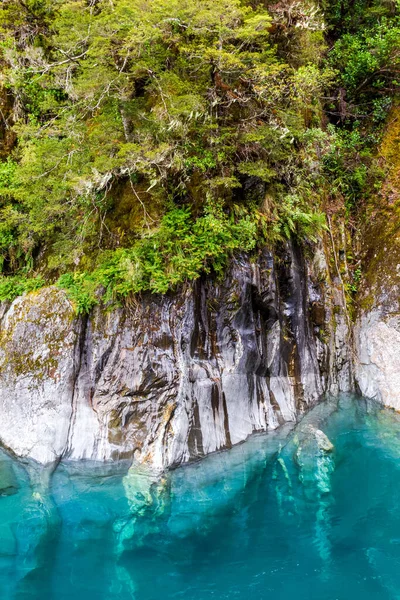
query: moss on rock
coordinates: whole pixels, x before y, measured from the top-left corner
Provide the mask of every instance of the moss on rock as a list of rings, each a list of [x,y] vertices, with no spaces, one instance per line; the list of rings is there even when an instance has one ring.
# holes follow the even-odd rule
[[[68,347],[69,351],[76,340],[75,328],[75,314],[72,306],[64,292],[54,287],[48,287],[36,292],[31,293],[15,301],[3,320],[0,335],[0,376],[4,377],[7,372],[15,379],[26,376],[38,382],[50,377],[54,379],[58,378],[59,361]]]

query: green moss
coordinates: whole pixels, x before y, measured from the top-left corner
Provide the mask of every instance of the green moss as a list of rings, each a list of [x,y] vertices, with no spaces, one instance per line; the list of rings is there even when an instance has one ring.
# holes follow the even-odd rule
[[[400,275],[398,267],[400,263],[400,105],[395,105],[388,118],[386,130],[379,152],[386,174],[381,190],[368,202],[366,219],[363,225],[365,253],[363,259],[363,277],[358,298],[359,307],[363,310],[368,310],[372,308],[380,294],[384,293],[388,301],[398,301],[397,295],[400,284]]]
[[[47,288],[43,291],[29,294],[24,301],[15,307],[7,322],[7,326],[2,329],[0,335],[0,348],[2,352],[2,358],[0,366],[0,374],[11,370],[13,378],[27,376],[38,384],[50,378],[56,377],[60,358],[65,351],[66,339],[73,326],[73,313],[72,308],[65,304],[65,295],[55,288]]]

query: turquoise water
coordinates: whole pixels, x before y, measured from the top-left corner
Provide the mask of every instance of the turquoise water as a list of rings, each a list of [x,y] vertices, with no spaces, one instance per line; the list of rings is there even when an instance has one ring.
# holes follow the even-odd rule
[[[400,599],[400,415],[363,400],[343,398],[324,403],[309,413],[296,429],[254,436],[245,444],[159,477],[125,464],[106,468],[91,464],[61,464],[53,474],[30,465],[14,462],[3,453],[0,457],[0,599],[71,600],[158,600],[255,599],[303,600]]]

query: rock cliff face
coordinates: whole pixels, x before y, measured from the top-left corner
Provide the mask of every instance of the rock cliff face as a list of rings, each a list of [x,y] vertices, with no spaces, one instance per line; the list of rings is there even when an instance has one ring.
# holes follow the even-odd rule
[[[265,249],[254,263],[244,256],[233,260],[223,282],[205,278],[173,294],[160,297],[145,295],[130,309],[108,311],[98,308],[87,318],[76,318],[72,307],[64,292],[50,287],[18,299],[10,306],[2,305],[0,329],[0,438],[2,443],[18,455],[48,463],[64,457],[103,460],[134,456],[139,461],[160,469],[179,464],[240,442],[253,432],[273,429],[283,422],[292,421],[327,392],[347,391],[351,386],[351,369],[347,325],[340,289],[330,280],[323,252],[320,248],[310,260],[296,246],[286,246],[275,256]]]
[[[359,296],[360,307],[354,333],[355,351],[355,377],[359,391],[364,395],[381,401],[387,406],[400,410],[400,237],[399,224],[400,178],[400,108],[395,106],[379,153],[387,166],[387,176],[380,193],[374,199],[370,207],[364,237],[363,283]]]
[[[361,296],[361,307],[354,331],[355,353],[355,376],[358,389],[362,395],[379,400],[387,406],[400,410],[400,255],[400,235],[391,237],[390,242],[380,237],[379,248],[375,245],[374,250],[375,255],[370,263],[370,271],[367,275],[374,273],[374,277],[367,276]]]
[[[393,306],[393,311],[385,311],[381,306],[377,306],[373,310],[363,313],[359,320],[355,330],[356,352],[356,366],[355,373],[358,389],[363,396],[379,400],[386,406],[400,410],[400,319],[399,310]]]

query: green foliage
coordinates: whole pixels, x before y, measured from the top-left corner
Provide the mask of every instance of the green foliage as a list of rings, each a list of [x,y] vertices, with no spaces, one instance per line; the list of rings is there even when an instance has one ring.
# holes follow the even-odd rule
[[[399,8],[399,4],[398,0],[323,0],[321,1],[330,35],[336,39],[347,33],[358,33],[365,28],[373,27],[383,18],[389,19],[395,16]]]
[[[337,74],[331,88],[331,94],[326,109],[337,127],[330,126],[331,144],[329,152],[323,157],[324,171],[331,182],[333,191],[344,196],[348,211],[358,211],[379,187],[383,174],[376,153],[393,100],[400,90],[400,3],[396,0],[325,0],[324,5],[330,35],[334,42],[327,58],[328,64]]]
[[[359,286],[362,276],[362,271],[360,267],[357,267],[354,272],[353,275],[352,281],[351,283],[347,285],[347,292],[353,294],[353,295],[357,294]]]
[[[2,277],[0,279],[0,301],[12,301],[17,297],[25,293],[35,291],[43,287],[46,283],[44,279],[40,277],[34,277],[14,276]]]
[[[278,227],[283,236],[287,238],[296,237],[300,239],[308,238],[312,241],[316,242],[326,228],[326,221],[325,214],[319,211],[311,212],[298,196],[294,195],[288,195],[283,200],[279,208],[280,217],[278,221]]]
[[[144,4],[139,0],[4,0],[0,7],[0,57],[2,75],[0,92],[13,100],[8,118],[15,142],[6,161],[0,164],[0,271],[13,288],[28,275],[35,272],[67,289],[79,312],[88,312],[99,300],[114,301],[145,290],[160,294],[204,272],[222,273],[228,257],[235,251],[256,249],[258,243],[274,243],[292,236],[315,241],[325,228],[322,200],[329,196],[344,196],[349,212],[362,201],[366,187],[380,179],[373,155],[381,127],[398,86],[400,25],[398,1],[356,0],[299,0],[287,11],[284,3],[232,0],[150,0]],[[333,122],[326,127],[325,111]]]
[[[82,314],[89,313],[92,308],[98,303],[99,299],[98,289],[99,283],[94,276],[89,276],[84,272],[82,273],[68,273],[61,275],[57,282],[58,286],[66,291],[70,299],[75,305],[77,314]]]
[[[383,123],[391,104],[391,98],[400,88],[400,4],[398,0],[325,0],[325,7],[330,33],[335,40],[328,56],[328,62],[337,73],[335,84],[339,101],[336,105],[341,121],[354,119],[367,121],[367,126]],[[336,103],[331,104],[332,109]]]
[[[340,82],[345,88],[351,101],[363,100],[365,102],[382,94],[386,96],[400,87],[400,78],[399,74],[400,62],[400,19],[396,19],[396,25],[391,21],[383,20],[374,25],[371,29],[362,30],[355,34],[345,34],[338,40],[330,54],[330,60],[340,72]]]
[[[369,179],[372,178],[374,169],[377,171],[373,174],[378,177],[378,171],[374,164],[374,157],[370,148],[365,142],[365,140],[358,129],[350,130],[340,130],[331,126],[329,129],[331,136],[329,152],[327,152],[323,158],[323,167],[332,184],[332,192],[336,195],[342,195],[346,200],[346,205],[350,209],[354,208],[361,199],[366,190]]]
[[[229,256],[236,250],[249,251],[255,248],[257,224],[249,215],[245,215],[235,221],[223,212],[221,207],[207,206],[205,214],[194,221],[188,208],[174,208],[166,213],[157,232],[139,241],[130,249],[119,249],[113,252],[105,253],[96,269],[90,273],[63,274],[58,281],[58,285],[67,290],[71,299],[76,305],[78,313],[88,312],[100,299],[99,289],[103,287],[104,293],[101,299],[106,302],[119,300],[133,294],[148,290],[155,293],[164,293],[185,281],[195,279],[203,272],[213,271],[217,274],[221,275]]]

